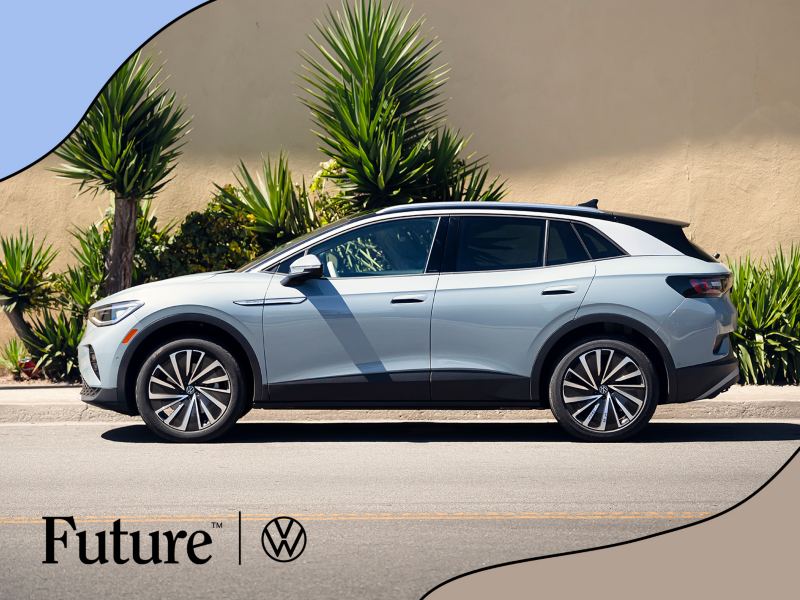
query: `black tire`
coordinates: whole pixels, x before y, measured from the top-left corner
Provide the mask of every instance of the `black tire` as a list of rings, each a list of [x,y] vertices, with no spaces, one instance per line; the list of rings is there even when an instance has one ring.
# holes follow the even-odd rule
[[[202,338],[185,338],[168,341],[153,350],[142,365],[137,376],[136,400],[139,411],[148,428],[163,438],[176,442],[205,442],[225,433],[233,426],[244,410],[244,386],[241,371],[234,356],[217,342]]]
[[[551,377],[549,389],[551,409],[558,422],[568,433],[582,440],[596,442],[610,442],[623,440],[637,434],[652,418],[658,403],[658,379],[653,365],[648,356],[628,339],[614,336],[600,336],[581,340],[566,350],[558,360]]]

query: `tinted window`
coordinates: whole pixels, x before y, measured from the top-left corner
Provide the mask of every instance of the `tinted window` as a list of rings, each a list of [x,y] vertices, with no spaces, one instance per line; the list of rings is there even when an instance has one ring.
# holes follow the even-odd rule
[[[595,230],[585,225],[581,224],[575,223],[575,227],[584,243],[589,251],[593,259],[603,259],[624,256],[624,253],[618,248],[607,238]]]
[[[303,256],[303,251],[284,260],[280,263],[276,272],[284,274],[288,274],[291,272],[290,267],[293,262],[302,256]]]
[[[530,268],[542,266],[545,224],[545,220],[522,218],[496,217],[460,217],[455,271],[460,272]]]
[[[438,219],[434,218],[404,219],[376,224],[360,228],[341,235],[311,248],[307,253],[317,255],[323,265],[325,277],[347,277],[422,274],[425,270]]]
[[[550,221],[548,237],[547,259],[546,265],[559,265],[590,260],[581,242],[570,223],[561,221]]]

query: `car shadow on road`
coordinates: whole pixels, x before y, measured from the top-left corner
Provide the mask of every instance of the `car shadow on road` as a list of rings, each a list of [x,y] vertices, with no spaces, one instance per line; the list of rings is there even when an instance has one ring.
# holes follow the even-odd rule
[[[443,442],[544,442],[581,443],[568,436],[556,423],[548,422],[513,423],[493,422],[376,422],[358,421],[349,423],[301,422],[271,423],[243,422],[236,425],[226,434],[211,443],[357,442],[399,442],[420,443]],[[800,425],[788,423],[685,423],[658,422],[649,424],[640,434],[623,443],[645,444],[692,442],[800,441]],[[100,436],[107,441],[125,443],[169,443],[155,435],[142,424],[113,427]]]

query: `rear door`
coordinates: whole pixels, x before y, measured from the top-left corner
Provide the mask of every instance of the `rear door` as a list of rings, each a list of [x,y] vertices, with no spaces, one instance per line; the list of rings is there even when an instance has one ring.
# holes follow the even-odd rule
[[[595,268],[570,222],[540,218],[519,216],[450,216],[446,247],[432,312],[431,333],[431,396],[434,401],[530,400],[530,377],[536,352],[547,335],[574,317],[594,276]]]

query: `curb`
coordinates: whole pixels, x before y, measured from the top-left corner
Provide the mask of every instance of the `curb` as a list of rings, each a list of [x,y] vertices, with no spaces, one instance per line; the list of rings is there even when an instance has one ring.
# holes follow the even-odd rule
[[[800,419],[800,386],[736,386],[714,399],[678,404],[659,405],[653,418],[657,420],[772,419]],[[140,417],[123,415],[88,405],[78,399],[79,386],[22,386],[0,386],[0,423],[95,422],[141,422]],[[553,421],[550,410],[356,410],[254,409],[244,417],[243,421],[295,422],[351,421]]]
[[[550,410],[317,410],[253,409],[241,421],[303,422],[340,421],[543,421],[553,420]],[[683,404],[660,405],[652,419],[658,420],[696,419],[701,420],[728,419],[800,419],[800,399],[772,400],[706,400]],[[0,423],[87,422],[141,422],[140,417],[123,415],[84,404],[80,401],[23,403],[24,402],[0,402]]]

